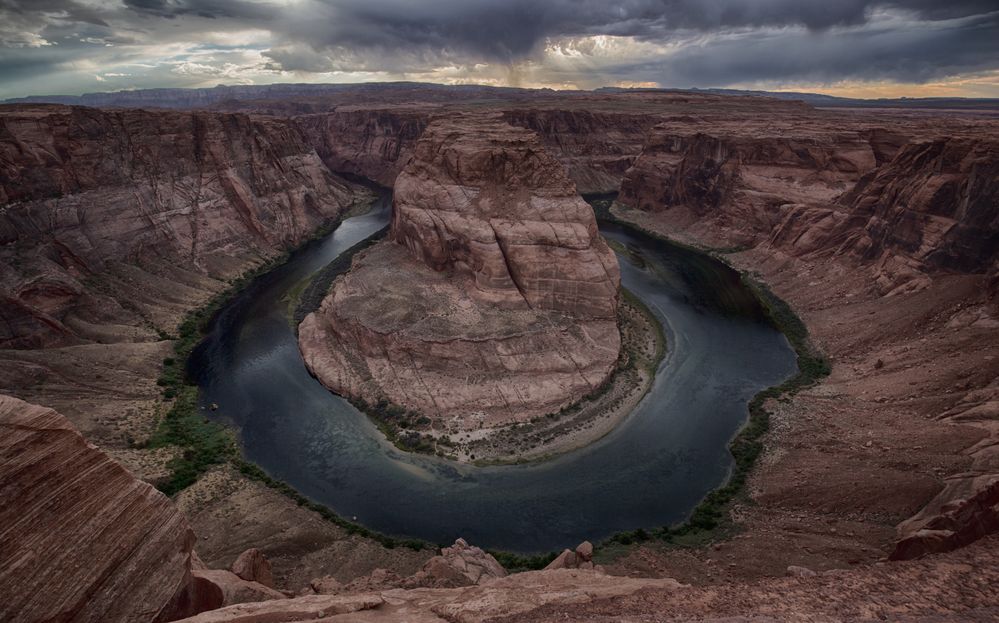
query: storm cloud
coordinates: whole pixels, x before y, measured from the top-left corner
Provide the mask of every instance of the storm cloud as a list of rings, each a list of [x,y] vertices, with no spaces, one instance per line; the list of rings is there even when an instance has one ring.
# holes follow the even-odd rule
[[[0,0],[0,97],[158,86],[205,86],[220,82],[335,81],[382,79],[506,82],[528,79],[529,83],[586,87],[623,83],[647,83],[680,87],[726,86],[749,83],[782,85],[880,81],[917,84],[950,77],[999,71],[999,7],[991,0],[661,0],[325,0]]]

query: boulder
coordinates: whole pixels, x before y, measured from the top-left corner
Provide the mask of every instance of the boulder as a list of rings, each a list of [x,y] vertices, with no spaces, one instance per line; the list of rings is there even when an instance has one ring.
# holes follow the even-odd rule
[[[788,566],[786,571],[786,575],[790,577],[812,577],[817,575],[815,571],[805,567],[793,565]]]
[[[274,581],[270,562],[262,552],[255,548],[251,548],[242,553],[234,562],[231,567],[231,571],[244,580],[259,583],[270,588],[274,588]]]
[[[494,557],[478,547],[470,546],[464,539],[458,538],[453,546],[442,549],[441,554],[429,560],[424,566],[422,570],[435,586],[463,586],[479,584],[498,578],[505,577],[507,573]]]

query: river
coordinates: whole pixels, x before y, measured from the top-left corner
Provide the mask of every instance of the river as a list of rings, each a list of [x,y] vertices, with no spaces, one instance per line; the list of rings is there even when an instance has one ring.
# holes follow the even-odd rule
[[[538,464],[482,467],[456,464],[439,458],[402,452],[389,444],[368,418],[317,382],[305,368],[288,315],[288,296],[306,279],[350,247],[385,227],[390,217],[390,198],[384,196],[370,213],[345,220],[332,234],[297,251],[287,263],[261,276],[220,310],[188,366],[200,387],[202,404],[218,404],[214,417],[237,428],[246,458],[308,497],[365,526],[384,533],[448,543],[460,536],[477,545],[523,553],[556,550],[624,530],[654,527],[683,520],[706,493],[724,483],[734,463],[726,446],[748,417],[747,402],[758,390],[781,382],[795,372],[795,355],[784,337],[768,323],[758,303],[733,270],[709,256],[663,242],[612,223],[600,223],[603,235],[628,247],[619,257],[623,285],[644,301],[664,325],[668,349],[648,396],[613,432],[587,447]]]

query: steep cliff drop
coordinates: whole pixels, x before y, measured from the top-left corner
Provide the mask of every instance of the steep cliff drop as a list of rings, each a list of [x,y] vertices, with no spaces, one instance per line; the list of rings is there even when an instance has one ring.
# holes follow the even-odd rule
[[[309,368],[330,390],[371,404],[386,400],[458,431],[514,423],[555,411],[601,386],[613,371],[621,344],[616,319],[620,274],[614,254],[599,235],[592,209],[580,198],[560,163],[544,151],[534,133],[502,123],[498,118],[476,116],[433,122],[415,147],[413,157],[397,179],[391,237],[355,258],[351,272],[338,280],[318,311],[307,317],[300,327],[300,345]]]
[[[255,581],[243,579],[231,571],[206,569],[193,550],[195,536],[184,517],[170,500],[90,444],[57,412],[0,394],[0,489],[3,493],[0,520],[0,620],[12,622],[61,621],[68,623],[107,621],[131,622],[168,621],[233,604],[281,598],[285,595]]]

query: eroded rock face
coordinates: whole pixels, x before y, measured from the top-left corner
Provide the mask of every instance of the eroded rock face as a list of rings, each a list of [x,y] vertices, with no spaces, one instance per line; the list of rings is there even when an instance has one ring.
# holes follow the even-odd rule
[[[625,175],[618,198],[624,205],[647,211],[670,211],[680,223],[710,219],[744,243],[754,243],[767,236],[782,218],[781,205],[804,202],[831,200],[845,191],[876,166],[878,155],[890,151],[893,145],[882,133],[877,134],[877,150],[872,145],[871,134],[859,131],[832,131],[827,128],[790,128],[776,132],[771,128],[711,128],[694,124],[667,123],[656,128],[633,167]]]
[[[3,502],[0,506],[0,594],[0,619],[11,622],[55,621],[74,622],[134,621],[145,623],[165,613],[176,593],[183,592],[191,581],[193,534],[183,516],[167,498],[148,485],[134,478],[128,471],[91,445],[57,412],[0,395],[0,486]]]
[[[560,159],[581,194],[614,192],[619,188],[622,178],[641,151],[650,130],[657,121],[657,117],[651,115],[582,110],[525,108],[504,111],[503,116],[507,122],[536,132],[548,152]]]
[[[992,269],[999,250],[999,143],[991,139],[942,139],[913,143],[900,150],[894,159],[868,174],[832,205],[794,206],[770,240],[773,245],[796,254],[827,254],[844,255],[874,266],[878,283],[884,291],[924,284],[921,274],[944,271],[983,274]]]
[[[479,295],[519,308],[563,311],[581,318],[609,318],[615,315],[619,277],[616,258],[599,235],[591,207],[577,195],[575,186],[562,171],[557,160],[544,151],[534,134],[497,122],[467,121],[441,122],[430,127],[415,149],[414,157],[396,180],[392,237],[435,271],[456,270],[471,274]]]
[[[556,410],[600,385],[613,370],[621,343],[615,321],[619,275],[616,258],[598,233],[592,210],[578,195],[559,162],[545,152],[533,133],[506,125],[495,118],[476,117],[436,122],[427,128],[410,162],[397,179],[391,237],[357,257],[350,273],[338,280],[318,311],[305,319],[300,328],[300,344],[309,368],[328,388],[373,403],[382,398],[432,417],[453,417],[461,428],[522,420]]]
[[[322,224],[334,221],[354,200],[354,187],[330,173],[294,122],[236,114],[97,110],[75,107],[35,105],[0,107],[0,289],[3,293],[0,348],[34,348],[94,341],[136,341],[155,336],[148,324],[172,330],[170,311],[200,286],[199,277],[229,278],[265,258],[304,240]]]
[[[904,452],[909,470],[862,477],[853,471],[871,462],[816,451],[809,444],[822,445],[813,428],[788,437],[769,483],[793,476],[795,483],[758,496],[765,503],[779,499],[781,504],[825,503],[852,485],[831,483],[828,475],[803,484],[797,481],[801,466],[823,456],[823,473],[851,473],[853,488],[867,481],[883,484],[863,505],[886,499],[884,491],[906,491],[898,516],[910,518],[899,524],[892,559],[910,559],[963,547],[999,528],[995,440],[997,335],[995,278],[999,251],[999,163],[995,124],[935,119],[939,127],[895,126],[914,133],[905,141],[899,132],[866,128],[848,119],[841,131],[854,131],[870,145],[873,167],[833,197],[805,176],[787,175],[785,191],[776,188],[770,219],[744,218],[753,225],[740,230],[740,205],[718,189],[731,188],[736,195],[748,192],[743,167],[722,168],[702,187],[713,192],[680,194],[665,192],[652,173],[659,165],[667,174],[680,166],[652,150],[629,173],[630,186],[625,203],[647,211],[621,209],[646,227],[699,244],[718,247],[742,246],[747,250],[731,257],[743,268],[758,270],[804,317],[833,362],[831,386],[837,388],[837,430],[860,430],[889,447],[903,447],[905,437],[924,439]],[[918,455],[951,444],[962,462],[945,469],[931,469],[938,459]],[[832,408],[831,404],[796,396],[803,410]],[[939,475],[922,484],[911,477],[921,471]],[[696,180],[687,179],[679,188],[689,191]],[[692,171],[710,172],[706,165]],[[878,459],[890,465],[879,450]]]
[[[453,586],[459,586],[480,584],[506,576],[507,572],[497,561],[494,557],[481,549],[470,545],[463,539],[458,538],[451,547],[443,548],[440,555],[433,558],[424,565],[423,571],[429,579]]]
[[[347,107],[332,112],[297,117],[296,121],[316,147],[317,152],[331,170],[360,175],[384,185],[391,186],[399,172],[409,159],[415,144],[430,121],[434,109],[420,107],[408,108],[395,106],[378,109]]]
[[[242,553],[233,563],[231,567],[232,573],[247,581],[256,582],[268,587],[274,588],[274,581],[271,564],[265,555],[258,548],[252,548]]]

